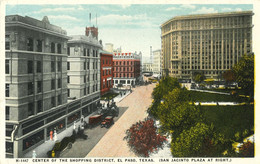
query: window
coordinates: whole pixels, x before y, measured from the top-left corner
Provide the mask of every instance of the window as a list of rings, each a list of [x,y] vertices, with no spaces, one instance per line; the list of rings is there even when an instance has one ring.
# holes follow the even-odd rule
[[[51,45],[51,53],[55,53],[55,43],[52,42]]]
[[[90,56],[90,49],[87,49],[87,56]]]
[[[29,82],[28,85],[28,95],[32,95],[34,92],[33,91],[33,86],[34,88],[33,83],[34,82]]]
[[[61,54],[61,46],[60,42],[57,46],[58,55],[59,54]]]
[[[86,95],[86,86],[84,89],[84,95]]]
[[[42,91],[42,81],[38,81],[37,84],[37,93],[43,92]]]
[[[84,48],[84,52],[83,55],[86,56],[86,48]]]
[[[8,106],[6,106],[5,111],[5,116],[6,116],[5,120],[9,120],[10,118],[10,107]]]
[[[93,50],[93,57],[95,57],[95,50]]]
[[[10,35],[5,35],[5,50],[10,50]]]
[[[90,92],[90,87],[88,86],[87,91],[88,95]]]
[[[10,73],[10,60],[5,60],[5,73],[8,74]]]
[[[41,61],[37,61],[37,73],[41,73],[42,71],[42,66]]]
[[[60,95],[58,95],[58,105],[61,105],[62,103],[62,96]]]
[[[58,61],[58,72],[61,72],[62,66],[62,65],[61,61]]]
[[[90,66],[89,62],[87,62],[87,68],[89,71]]]
[[[42,52],[42,41],[41,40],[37,40],[36,45],[37,43],[36,47],[37,45],[37,52]]]
[[[86,70],[86,62],[83,63],[84,67],[84,70]]]
[[[70,76],[67,76],[67,83],[70,83]]]
[[[9,97],[10,95],[10,84],[6,84],[5,93],[5,97]]]
[[[93,69],[95,69],[95,62],[93,62]]]
[[[56,101],[54,96],[52,97],[51,98],[51,107],[55,107],[56,103],[54,102]]]
[[[27,41],[27,51],[33,51],[33,39],[32,38],[28,38]]]
[[[53,61],[51,61],[51,72],[55,72],[55,62]]]
[[[96,69],[99,69],[97,68],[98,66],[98,62],[96,62]]]
[[[61,79],[58,79],[58,88],[61,88],[61,83],[62,83]]]
[[[27,63],[28,74],[29,73],[33,73],[33,61],[32,60],[28,60]]]
[[[43,112],[42,111],[42,100],[38,100],[37,103],[37,113]]]
[[[28,116],[30,116],[34,114],[34,110],[33,112],[34,108],[34,104],[33,103],[29,103],[28,106]]]
[[[67,53],[69,57],[70,55],[70,47],[67,47]]]
[[[95,92],[95,85],[93,85],[93,92]]]
[[[86,83],[86,76],[84,76],[84,83]]]
[[[55,79],[52,79],[51,82],[51,88],[52,90],[55,89]]]
[[[67,62],[67,70],[70,70],[70,62]]]
[[[70,89],[68,89],[67,92],[67,96],[70,97]]]

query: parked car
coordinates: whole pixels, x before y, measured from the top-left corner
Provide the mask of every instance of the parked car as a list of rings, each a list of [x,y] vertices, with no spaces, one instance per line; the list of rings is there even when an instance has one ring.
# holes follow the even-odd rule
[[[61,140],[63,141],[56,141],[55,145],[53,147],[50,151],[47,152],[47,155],[49,158],[54,157],[59,157],[61,152],[67,149],[68,149],[72,148],[72,144],[75,142],[76,138],[76,134],[74,132],[74,134],[68,137],[65,137]]]
[[[112,116],[107,116],[101,123],[101,128],[104,127],[109,128],[113,123],[114,125],[114,120]]]
[[[89,117],[89,121],[88,126],[91,128],[99,124],[102,120],[102,115],[93,115],[95,116],[91,116]]]

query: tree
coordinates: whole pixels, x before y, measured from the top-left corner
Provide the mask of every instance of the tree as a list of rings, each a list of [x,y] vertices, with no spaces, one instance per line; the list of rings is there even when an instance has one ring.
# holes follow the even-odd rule
[[[144,121],[140,121],[135,124],[132,125],[126,132],[127,136],[124,138],[127,140],[128,144],[131,148],[138,156],[142,156],[147,157],[149,156],[149,152],[152,152],[158,149],[158,147],[162,146],[163,142],[167,141],[166,140],[166,137],[156,133],[156,128],[154,125],[154,121],[151,119]]]
[[[172,155],[175,157],[205,157],[220,156],[223,151],[221,148],[223,144],[224,140],[222,136],[220,135],[216,135],[213,131],[213,125],[209,126],[203,123],[197,123],[197,124],[189,129],[185,130],[180,134],[178,138],[171,143],[171,147]]]
[[[163,97],[164,100],[162,104],[159,105],[158,110],[158,116],[160,121],[161,127],[161,131],[163,132],[167,132],[171,131],[173,139],[174,138],[176,138],[184,129],[188,129],[197,122],[202,120],[202,115],[199,108],[194,105],[190,105],[188,101],[190,99],[188,96],[187,90],[178,88],[175,88],[168,94]]]
[[[179,88],[181,87],[177,79],[167,76],[168,77],[163,77],[159,82],[152,93],[152,96],[154,100],[151,106],[148,110],[147,112],[152,116],[156,118],[158,118],[158,107],[162,100],[163,100],[163,96],[166,95],[175,88]]]
[[[222,75],[222,76],[228,85],[229,84],[233,82],[235,82],[236,78],[235,79],[235,75],[233,71],[233,70],[227,70],[229,71],[225,71]]]
[[[195,72],[193,76],[193,80],[197,83],[201,83],[204,79],[205,81],[205,77],[203,73],[199,72]]]
[[[236,79],[236,80],[238,83],[242,88],[245,92],[247,94],[251,96],[253,96],[254,92],[254,54],[247,54],[243,55],[237,64],[233,67],[233,71],[235,75]]]

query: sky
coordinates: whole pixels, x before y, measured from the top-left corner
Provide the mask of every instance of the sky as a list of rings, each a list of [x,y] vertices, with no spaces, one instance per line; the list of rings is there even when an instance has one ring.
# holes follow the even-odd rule
[[[27,16],[42,20],[43,16],[48,16],[50,23],[61,27],[66,30],[68,35],[85,35],[85,26],[97,26],[99,31],[99,40],[102,40],[104,48],[106,43],[111,43],[114,45],[114,49],[121,47],[124,52],[142,52],[143,56],[143,60],[148,62],[150,53],[150,47],[151,45],[153,50],[161,49],[161,32],[160,25],[174,16],[197,14],[216,13],[227,12],[253,10],[253,4],[178,4],[126,4],[122,5],[118,4],[114,5],[102,4],[88,4],[66,5],[20,5],[22,4],[16,5],[6,5],[6,15],[10,15],[17,14],[23,16]],[[91,13],[91,22],[89,18],[89,13]]]

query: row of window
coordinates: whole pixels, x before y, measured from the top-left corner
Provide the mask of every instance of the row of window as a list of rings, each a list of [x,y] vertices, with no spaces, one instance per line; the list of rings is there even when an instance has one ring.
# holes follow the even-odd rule
[[[126,72],[130,71],[134,71],[134,68],[132,67],[114,67],[113,70],[116,71],[128,71]]]
[[[83,51],[83,56],[90,56],[90,53],[91,49],[84,48]],[[94,48],[92,51],[93,57],[98,57],[98,50],[94,50]],[[68,47],[67,49],[67,53],[69,57],[70,55],[70,48],[72,47]],[[78,52],[78,48],[74,48],[74,53],[77,52]]]
[[[103,59],[103,64],[111,64],[111,60],[113,59],[108,60],[110,59],[105,59],[107,60]]]
[[[32,82],[28,82],[27,85],[27,91],[28,95],[31,95],[35,93],[34,88],[34,83]],[[43,86],[42,81],[37,81],[37,88],[36,93],[41,93],[43,89]],[[10,84],[6,84],[5,89],[5,97],[11,97],[10,92]],[[51,90],[54,90],[56,87],[56,81],[57,80],[53,79],[51,81]],[[62,87],[62,81],[63,80],[59,79],[57,81],[57,87],[58,89]]]
[[[61,61],[55,62],[56,61],[51,61],[51,72],[55,72],[56,68],[56,62],[57,64],[57,71],[60,72],[62,71],[62,63]],[[32,60],[28,60],[27,63],[27,73],[29,74],[34,73],[34,61]],[[36,73],[42,73],[42,61],[35,61],[36,63]],[[10,74],[10,59],[6,59],[5,62],[5,72],[6,74]]]
[[[107,80],[109,81],[104,82],[106,81],[103,81],[103,84],[101,89],[109,88],[112,87],[112,80]]]
[[[132,61],[114,61],[113,64],[115,65],[119,65],[123,66],[128,65],[132,65],[135,63]]]
[[[103,70],[102,74],[103,72],[102,76],[109,75],[113,74],[112,73],[111,70]]]
[[[114,73],[114,77],[125,78],[129,78],[127,77],[131,78],[129,77],[134,77],[134,73]]]

